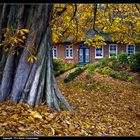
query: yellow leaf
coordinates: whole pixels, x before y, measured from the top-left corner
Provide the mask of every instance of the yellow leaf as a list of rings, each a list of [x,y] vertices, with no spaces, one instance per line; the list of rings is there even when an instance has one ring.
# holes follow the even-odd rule
[[[29,33],[29,30],[27,29],[21,29],[23,32],[28,33]]]
[[[25,124],[25,122],[21,121],[18,122],[21,124]]]
[[[13,38],[13,42],[16,43],[18,43],[18,39],[17,38]]]
[[[4,132],[2,132],[0,135],[1,136],[2,136],[6,133]]]
[[[50,127],[52,131],[52,135],[56,134],[55,133],[55,130],[50,126],[48,127]]]
[[[28,119],[34,123],[35,123],[35,119],[31,116],[29,116]]]
[[[6,115],[7,113],[8,112],[2,111],[2,115]]]
[[[74,127],[76,126],[70,125],[69,126],[69,131],[75,131],[76,128]]]
[[[70,125],[71,123],[70,122],[66,120],[66,123]]]
[[[54,118],[55,114],[52,113],[47,117],[51,119]]]
[[[29,33],[29,30],[27,29],[21,29],[16,32],[19,33],[21,36],[25,34],[25,33]]]
[[[35,57],[34,55],[33,57],[36,62],[37,58],[36,55]]]
[[[23,43],[25,42],[23,40],[18,38],[17,40]]]
[[[4,126],[8,125],[8,123],[0,123],[0,126]]]
[[[42,116],[36,111],[30,111],[32,110],[29,111],[34,118],[42,119]]]
[[[0,43],[0,46],[4,45],[4,43]]]
[[[21,131],[27,131],[31,129],[29,128],[19,127],[17,128]]]
[[[21,36],[25,34],[24,32],[20,30],[19,32]]]
[[[37,60],[37,57],[33,55],[32,55],[26,60],[30,63],[32,63]]]
[[[29,57],[27,61],[30,63],[33,63],[33,58],[31,57]]]
[[[16,120],[18,119],[18,114],[15,114],[10,117],[11,118],[12,118]]]

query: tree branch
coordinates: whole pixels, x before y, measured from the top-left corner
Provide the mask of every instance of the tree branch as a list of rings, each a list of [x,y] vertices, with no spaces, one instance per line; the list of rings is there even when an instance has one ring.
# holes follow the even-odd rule
[[[53,21],[55,25],[56,20],[63,14],[61,13],[64,13],[67,9],[67,3],[64,8],[61,10],[63,11],[57,12],[57,9],[61,7],[57,7],[56,6],[56,11],[52,14],[55,15],[57,16],[55,16],[51,19],[55,21]]]
[[[93,25],[93,30],[98,34],[100,33],[95,29],[95,25],[97,12],[97,4],[94,4],[94,12]]]
[[[70,21],[71,22],[74,18],[76,16],[77,8],[77,4],[74,4],[74,11],[73,16]]]
[[[74,8],[75,6],[74,11],[74,12],[72,17],[69,22],[71,22],[74,18],[76,16],[77,8],[77,4],[74,4]],[[68,29],[67,27],[62,33],[63,36],[64,34]]]
[[[56,13],[57,16],[61,16],[63,12],[65,12],[67,10],[66,5],[62,10],[62,11]]]
[[[140,10],[137,4],[135,4],[135,6],[139,13],[140,13]]]

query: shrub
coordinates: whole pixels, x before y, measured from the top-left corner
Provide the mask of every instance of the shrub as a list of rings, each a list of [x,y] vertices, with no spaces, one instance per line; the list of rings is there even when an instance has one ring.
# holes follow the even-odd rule
[[[97,68],[98,67],[100,67],[99,60],[98,62],[94,62],[94,66]]]
[[[109,67],[104,67],[101,71],[102,74],[106,75],[110,75],[111,71],[111,68]]]
[[[69,74],[68,77],[64,78],[64,82],[66,83],[71,81],[72,80],[80,74],[87,68],[85,67],[83,68],[77,68],[74,72]]]
[[[119,70],[120,68],[120,64],[117,58],[115,57],[111,57],[108,65],[109,65],[110,68],[114,70]]]
[[[111,70],[110,76],[114,78],[116,78],[116,72],[112,71]]]
[[[110,75],[111,77],[125,81],[130,81],[134,80],[134,77],[129,75],[129,73],[125,71],[121,71],[119,72],[111,72]]]
[[[69,62],[67,63],[65,63],[64,66],[64,70],[65,72],[77,66],[73,63]]]
[[[96,64],[97,66],[102,68],[107,67],[109,67],[114,70],[120,70],[120,68],[121,68],[127,64],[128,66],[128,63],[126,63],[126,57],[123,63],[123,60],[122,60],[125,54],[126,53],[123,54],[122,52],[120,55],[119,53],[119,58],[117,58],[114,56],[113,56],[110,58],[105,58],[99,61],[100,62]]]
[[[131,67],[132,71],[136,72],[140,72],[140,64],[136,63],[132,63],[134,64],[131,64],[130,69]]]
[[[118,59],[117,57],[119,64],[119,65],[121,68],[129,65],[128,56],[129,55],[125,52],[120,52],[122,53],[118,54]]]
[[[136,52],[135,54],[130,55],[129,61],[131,70],[137,72],[139,72],[140,70],[140,52]]]
[[[110,60],[108,58],[104,58],[100,60],[98,64],[98,66],[104,68],[102,67],[107,67],[109,63]]]
[[[127,79],[127,81],[131,82],[132,81],[136,78],[133,76],[129,76]]]
[[[128,67],[129,65],[128,54],[125,52],[120,52],[122,53],[118,54],[117,58],[115,57],[111,57],[110,60],[109,64],[108,64],[111,69],[119,71],[118,70],[125,68],[123,67]]]
[[[65,63],[60,59],[55,59],[53,62],[53,66],[55,74],[55,76],[60,76],[58,75],[62,74],[67,71],[75,67],[76,67],[76,65],[70,62]]]
[[[62,60],[60,59],[54,59],[53,62],[53,68],[55,72],[59,72],[60,71],[64,68],[64,64]]]
[[[94,73],[96,68],[94,64],[89,64],[87,67],[88,72],[89,74],[93,74]]]
[[[127,81],[129,75],[128,72],[124,71],[119,72],[117,74],[117,78],[121,80]]]

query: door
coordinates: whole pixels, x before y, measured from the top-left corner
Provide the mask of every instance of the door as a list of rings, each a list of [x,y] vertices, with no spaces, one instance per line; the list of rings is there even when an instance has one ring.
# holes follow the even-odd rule
[[[79,63],[85,64],[89,63],[89,48],[88,48],[84,46],[85,47],[80,47],[79,50]]]

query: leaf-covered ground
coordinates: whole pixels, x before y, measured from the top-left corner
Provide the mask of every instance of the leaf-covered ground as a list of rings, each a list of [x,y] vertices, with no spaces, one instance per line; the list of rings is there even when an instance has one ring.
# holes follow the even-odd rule
[[[17,105],[8,103],[8,101],[0,105],[0,135],[3,136],[51,136],[55,135],[60,136],[105,136],[140,136],[140,86],[139,82],[126,82],[111,78],[111,77],[96,74],[92,76],[88,76],[86,71],[72,81],[68,83],[63,83],[63,79],[69,72],[57,78],[60,88],[63,94],[69,102],[75,112],[75,115],[67,111],[63,111],[59,113],[51,111],[46,105],[37,106],[33,109],[27,105],[21,103]]]

